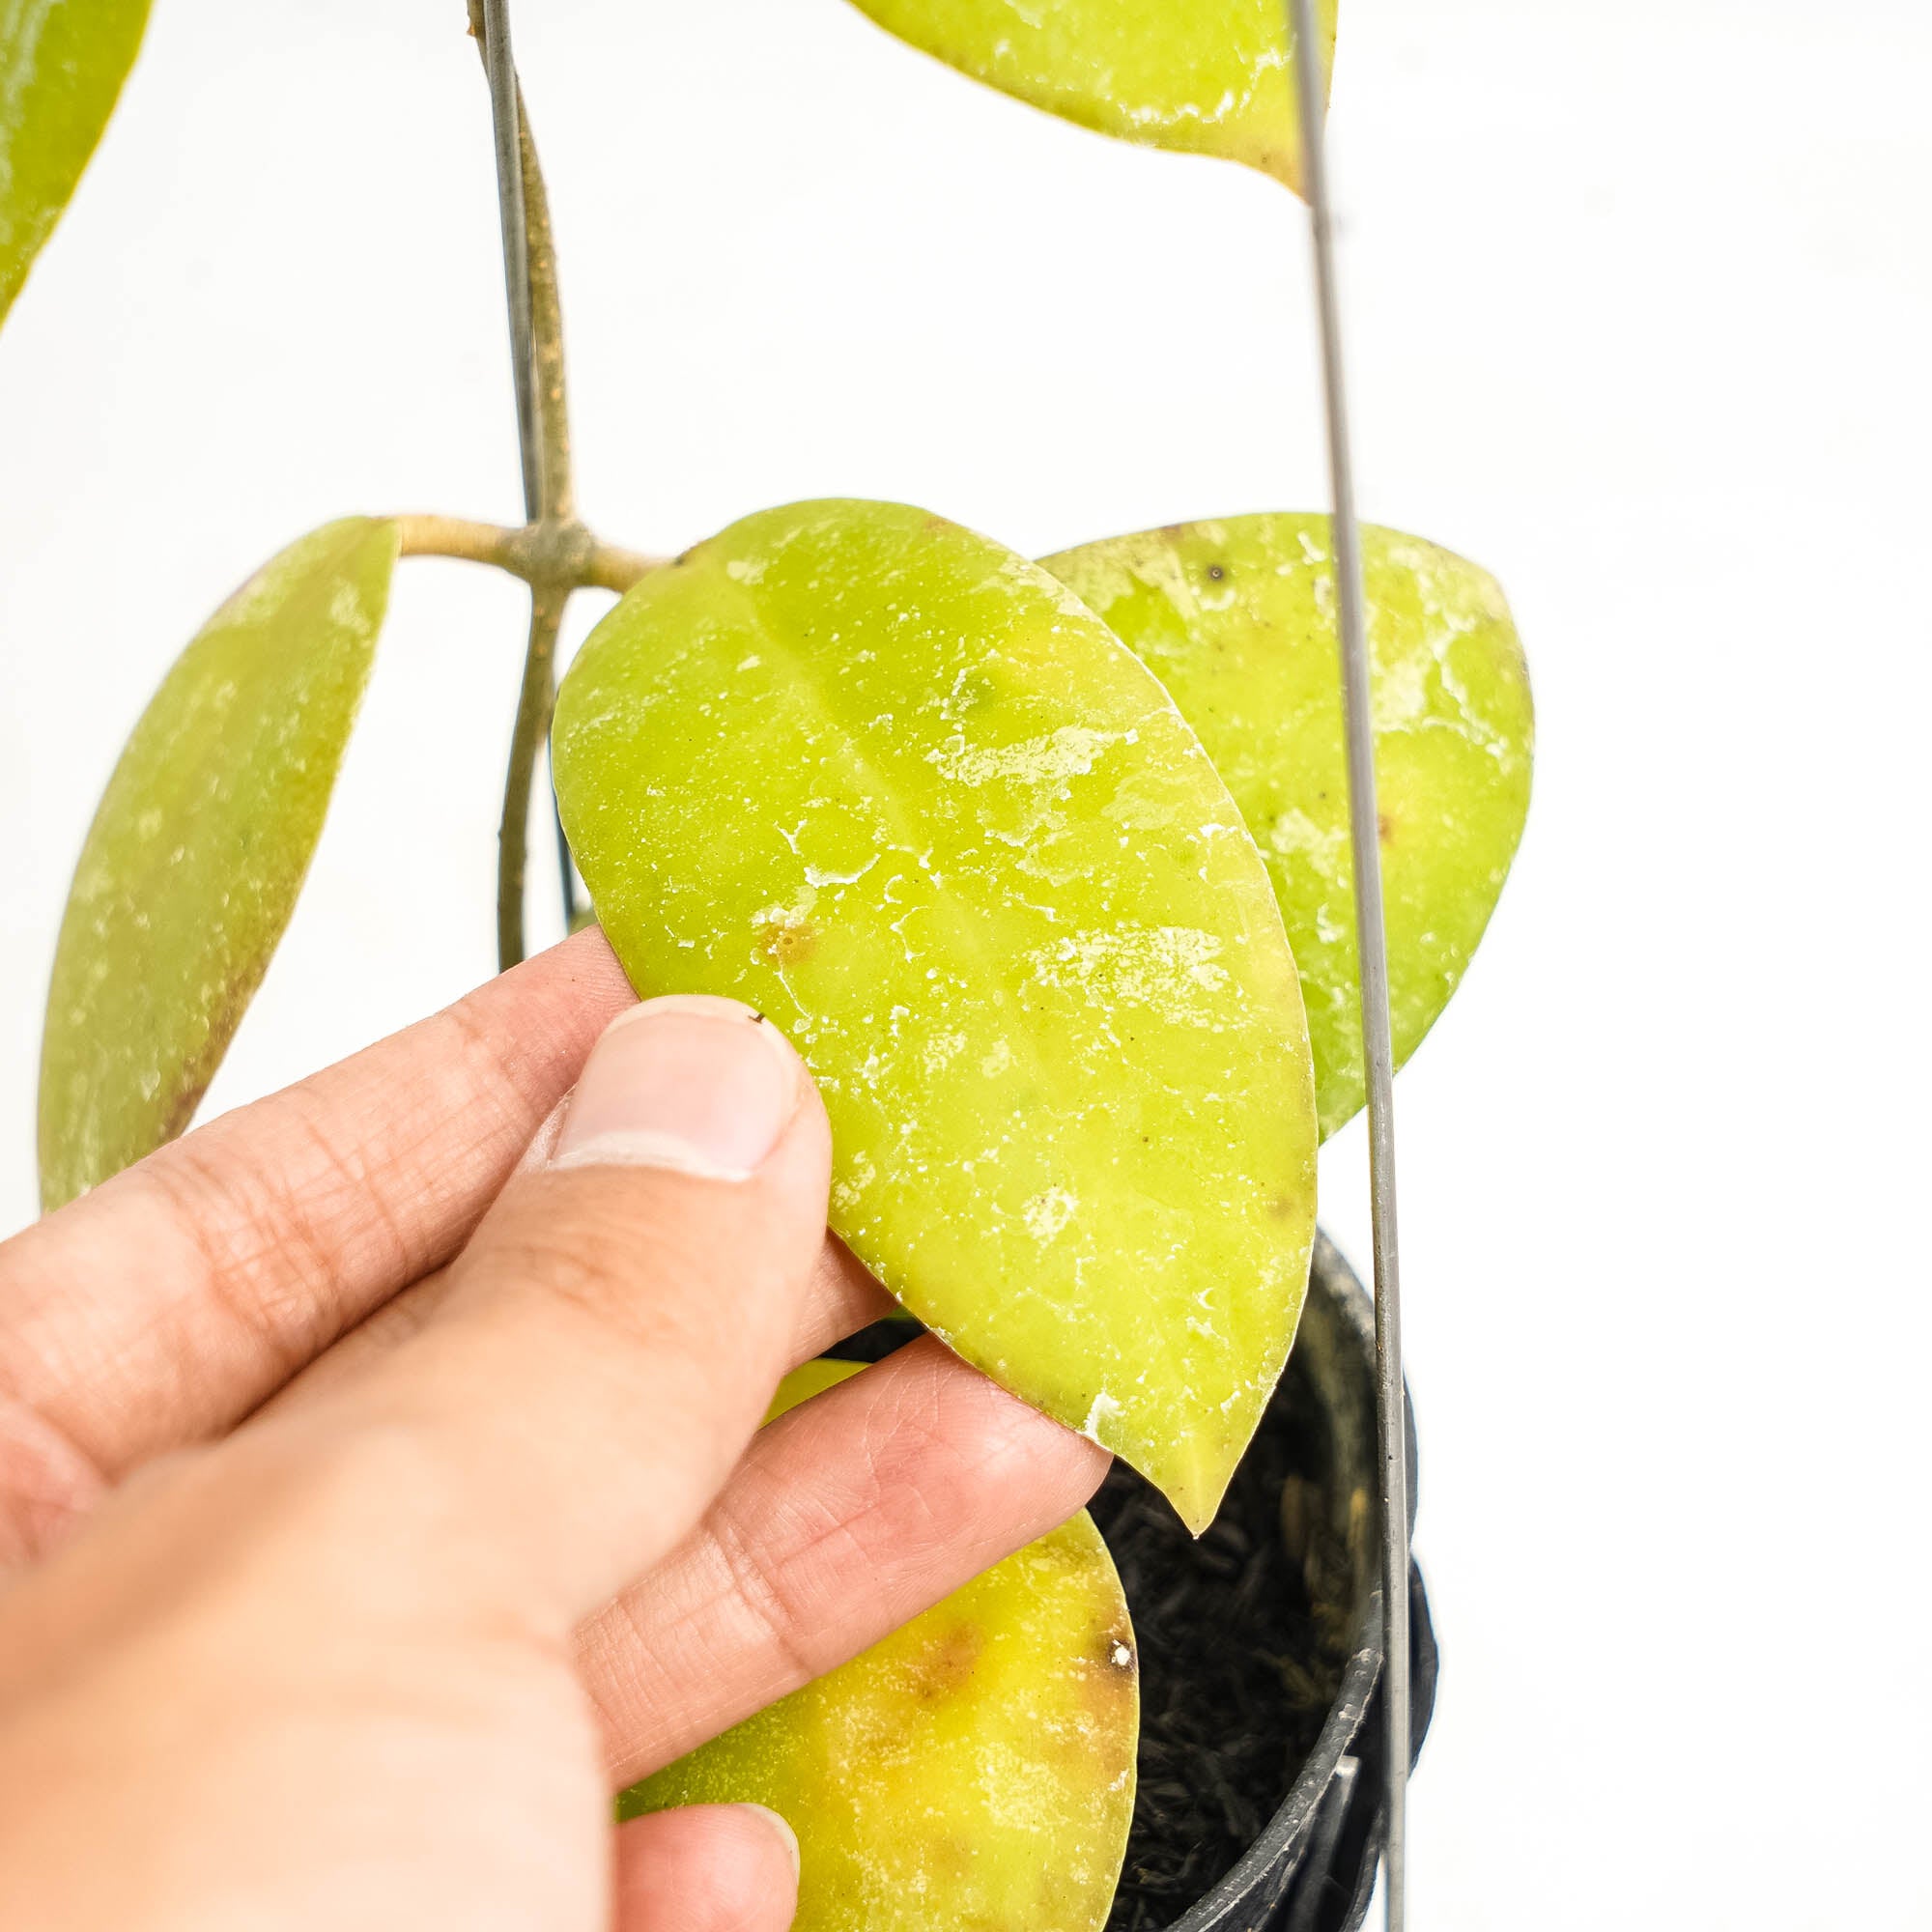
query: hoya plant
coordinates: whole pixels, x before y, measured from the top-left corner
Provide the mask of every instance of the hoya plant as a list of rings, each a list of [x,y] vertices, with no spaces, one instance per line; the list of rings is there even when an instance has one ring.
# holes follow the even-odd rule
[[[1325,516],[1260,510],[1108,538],[1034,560],[924,506],[838,498],[759,509],[671,560],[604,541],[579,518],[572,485],[557,279],[543,182],[526,120],[520,131],[531,354],[524,528],[440,516],[352,515],[298,537],[218,608],[170,668],[119,759],[86,839],[59,934],[44,1032],[38,1128],[43,1200],[52,1209],[187,1127],[286,927],[321,831],[402,557],[461,555],[525,579],[532,610],[521,689],[504,695],[510,740],[495,918],[501,965],[524,955],[526,835],[545,746],[558,817],[595,917],[640,995],[699,991],[742,998],[781,1025],[812,1069],[835,1129],[832,1229],[915,1317],[971,1364],[1140,1471],[1197,1535],[1210,1523],[1288,1358],[1309,1274],[1318,1145],[1364,1102],[1332,556]],[[1136,1644],[1108,1548],[1083,1515],[849,1663],[622,1794],[624,1810],[731,1797],[776,1804],[805,1840],[800,1925],[1099,1927],[1113,1899],[1135,1796]],[[1484,570],[1419,538],[1371,526],[1365,537],[1380,821],[1396,1055],[1408,1057],[1450,999],[1494,905],[1527,809],[1533,720],[1524,665],[1502,593]],[[1235,159],[1297,185],[1293,61],[1332,59],[1332,7],[1316,48],[1293,47],[1277,0],[857,0],[882,27],[972,76],[1109,135]],[[73,188],[139,46],[148,0],[0,0],[0,317]],[[554,653],[566,603],[583,589],[619,594],[557,686]],[[858,1368],[813,1363],[787,1380],[774,1416]]]

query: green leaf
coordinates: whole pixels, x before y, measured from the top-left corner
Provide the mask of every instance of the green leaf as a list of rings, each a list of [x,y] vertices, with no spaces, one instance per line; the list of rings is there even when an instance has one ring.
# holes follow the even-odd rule
[[[149,11],[149,0],[0,0],[0,321],[4,319],[35,258],[58,220],[99,141],[140,44]]]
[[[873,1648],[624,1793],[618,1804],[623,1818],[693,1803],[758,1802],[784,1816],[800,1837],[802,1864],[796,1932],[981,1932],[989,1926],[1099,1932],[1117,1889],[1133,1805],[1139,1695],[1132,1631],[1113,1559],[1085,1512],[929,1609]],[[857,1364],[812,1363],[785,1382],[774,1414],[860,1370]]]
[[[97,1184],[184,1130],[219,1063],[285,927],[309,864],[369,670],[399,544],[394,523],[357,518],[324,526],[278,554],[218,610],[178,660],[134,729],[107,787],[82,852],[59,935],[43,1046],[40,1113],[41,1191],[49,1209]]]
[[[1082,126],[1135,142],[1238,160],[1299,189],[1300,150],[1290,36],[1283,0],[854,0],[863,12],[895,35],[981,81]],[[1337,0],[1317,0],[1324,86],[1333,61]]]
[[[1267,863],[1301,976],[1324,1135],[1350,1118],[1365,1100],[1346,770],[1327,517],[1280,513],[1186,525],[1093,543],[1044,560],[1155,671],[1202,740],[1244,814]],[[1522,654],[1501,589],[1484,570],[1430,543],[1372,525],[1363,531],[1394,1044],[1399,1065],[1415,1049],[1458,984],[1493,909],[1523,826],[1530,787],[1534,712]]]
[[[639,991],[732,993],[773,1015],[815,1072],[836,1134],[832,1224],[874,1273],[956,1350],[1026,1400],[1123,1456],[1165,1491],[1191,1526],[1205,1527],[1282,1368],[1305,1286],[1314,1208],[1314,1086],[1294,969],[1260,855],[1200,745],[1147,669],[1050,575],[987,539],[904,505],[833,501],[755,515],[641,582],[592,633],[559,694],[552,755],[564,824],[606,933]]]

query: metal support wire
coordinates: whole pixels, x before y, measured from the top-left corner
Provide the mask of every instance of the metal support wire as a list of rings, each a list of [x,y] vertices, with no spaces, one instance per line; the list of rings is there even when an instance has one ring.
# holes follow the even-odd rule
[[[1403,1932],[1406,1918],[1406,1814],[1410,1738],[1407,1453],[1402,1353],[1392,1088],[1393,1063],[1364,591],[1353,486],[1322,122],[1325,93],[1312,0],[1288,0],[1303,159],[1303,186],[1310,213],[1320,327],[1332,499],[1331,533],[1341,651],[1370,1147],[1372,1233],[1378,1361],[1378,1417],[1382,1474],[1382,1595],[1385,1630],[1384,1714],[1387,1727],[1384,1898],[1388,1932]]]
[[[508,305],[525,514],[526,524],[539,523],[547,508],[536,383],[527,225],[521,146],[522,136],[518,80],[511,43],[507,0],[481,0],[483,57],[491,101],[506,293]],[[573,927],[578,913],[574,863],[552,792],[553,819],[560,876],[560,893],[566,934]]]
[[[510,37],[507,0],[482,0],[483,57],[491,99],[505,282],[509,312],[526,523],[537,523],[543,512],[542,458],[535,388],[529,267],[517,80]]]

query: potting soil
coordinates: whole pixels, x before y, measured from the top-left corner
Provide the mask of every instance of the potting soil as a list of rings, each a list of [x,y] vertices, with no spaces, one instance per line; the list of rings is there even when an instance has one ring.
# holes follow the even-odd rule
[[[1157,1492],[1119,1462],[1090,1507],[1117,1559],[1139,1646],[1142,1703],[1138,1790],[1123,1872],[1106,1932],[1155,1932],[1173,1923],[1235,1864],[1287,1795],[1340,1688],[1347,1622],[1332,1605],[1313,1603],[1300,1561],[1290,1558],[1280,1527],[1283,1488],[1318,1480],[1324,1448],[1301,1418],[1318,1412],[1312,1397],[1298,1403],[1293,1362],[1210,1530],[1194,1541]]]

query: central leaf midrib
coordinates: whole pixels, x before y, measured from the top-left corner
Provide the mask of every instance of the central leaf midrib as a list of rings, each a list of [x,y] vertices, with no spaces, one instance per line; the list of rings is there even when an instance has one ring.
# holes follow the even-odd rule
[[[918,824],[896,785],[888,781],[884,769],[863,751],[865,725],[854,729],[834,700],[828,679],[811,674],[808,653],[791,642],[791,632],[776,628],[751,586],[729,579],[757,633],[783,668],[790,687],[804,696],[808,712],[838,737],[839,752],[849,767],[887,803],[887,814],[903,849],[915,858],[922,845],[913,836]],[[961,914],[952,891],[935,885],[935,896],[944,911],[947,931],[994,993],[1003,1019],[1016,1004],[1021,1017],[1018,1029],[1035,1085],[1051,1093],[1044,1044],[1036,1031],[1037,1024],[1001,980],[997,968],[1003,955],[992,955],[979,922]]]

